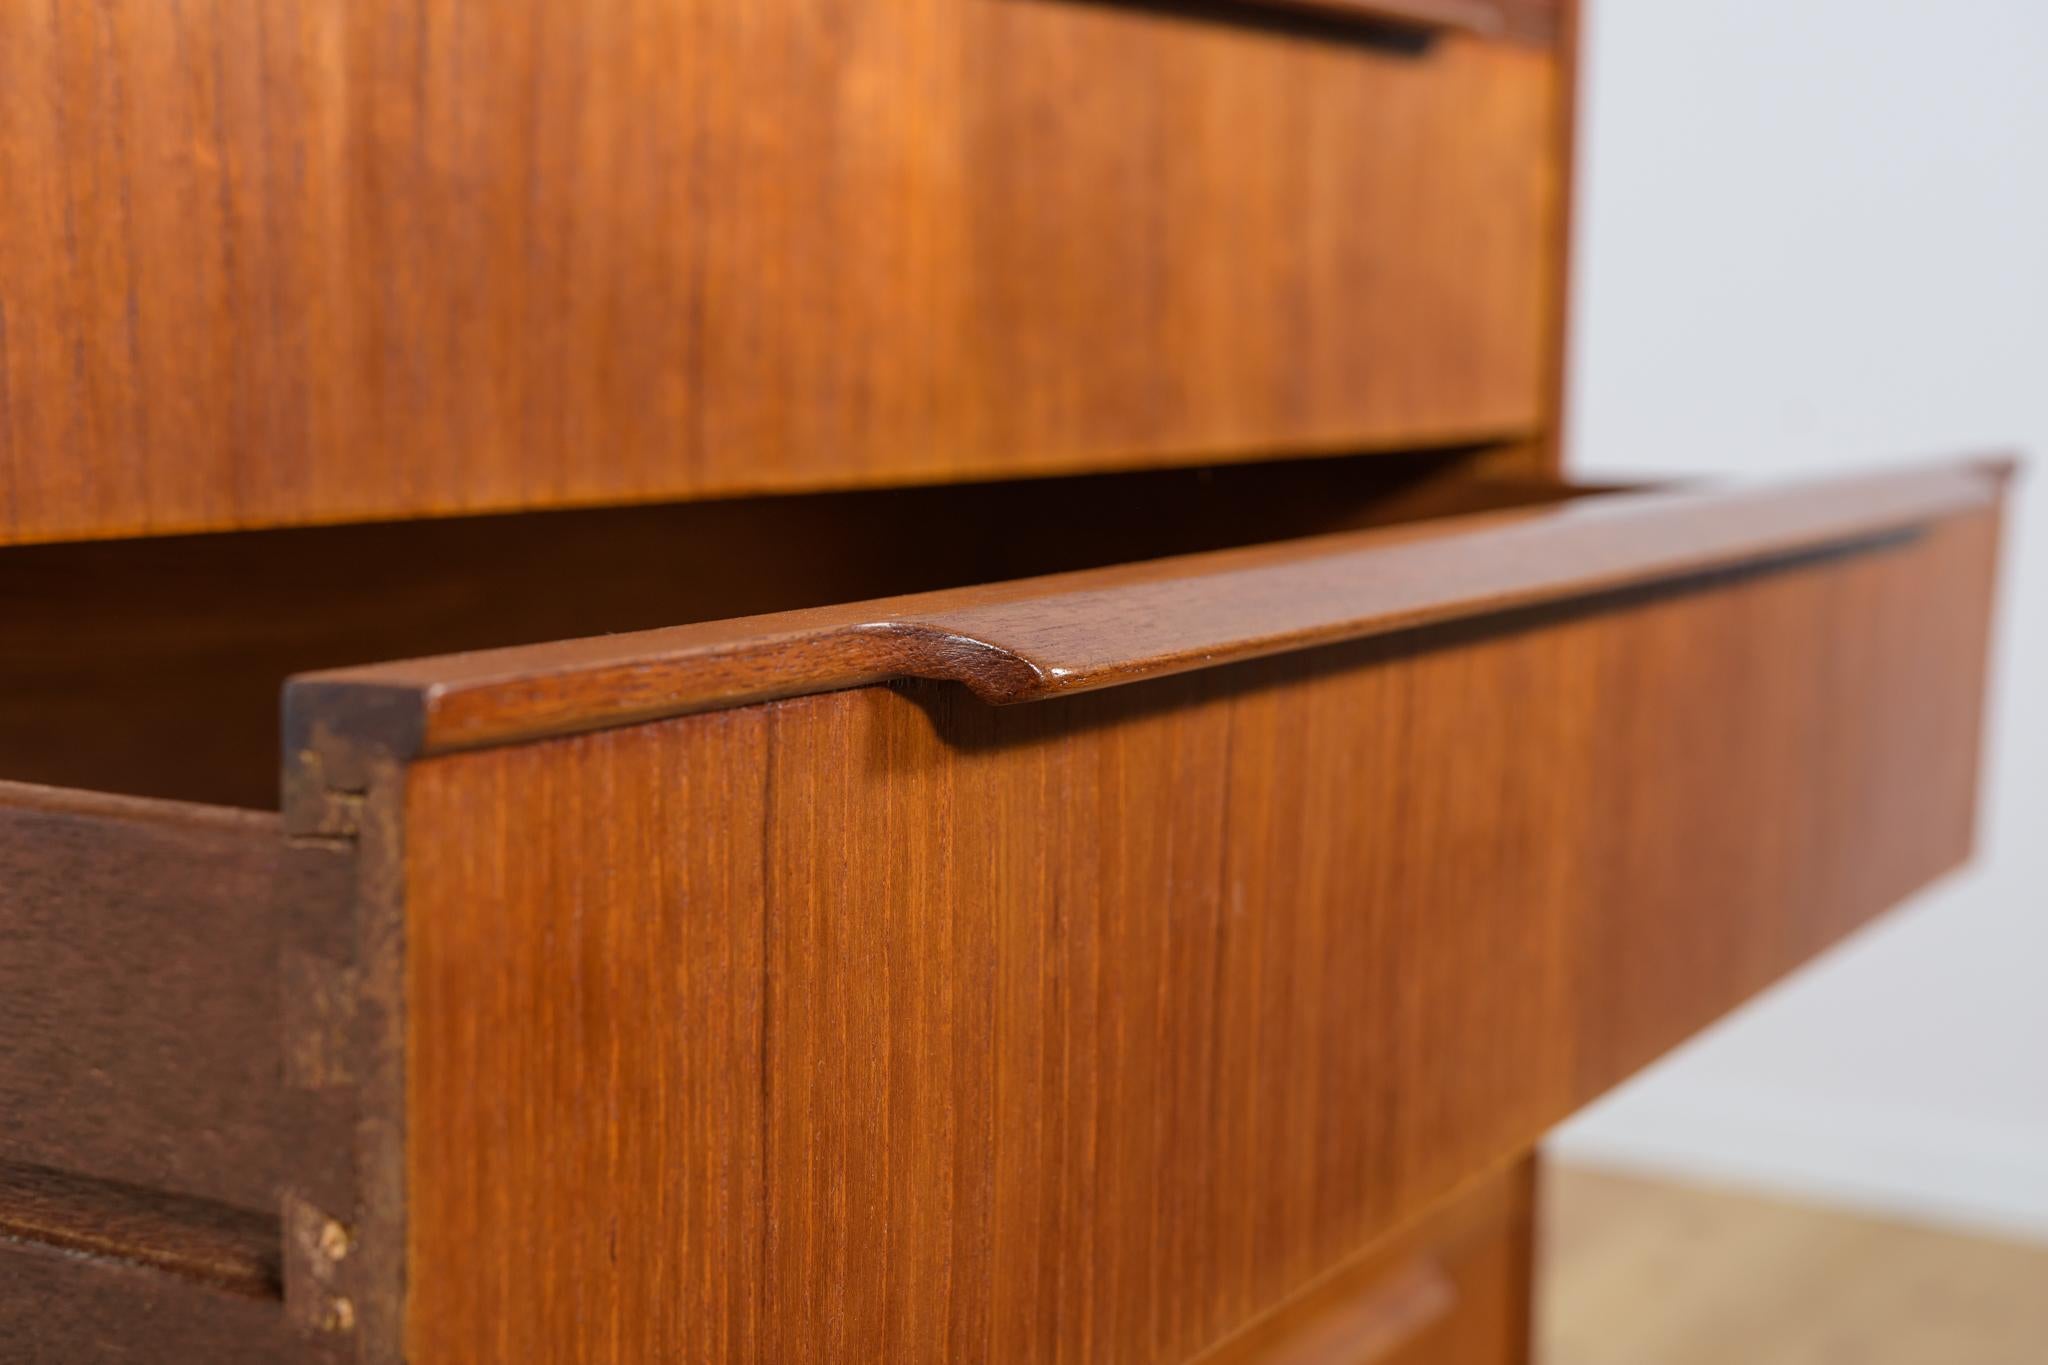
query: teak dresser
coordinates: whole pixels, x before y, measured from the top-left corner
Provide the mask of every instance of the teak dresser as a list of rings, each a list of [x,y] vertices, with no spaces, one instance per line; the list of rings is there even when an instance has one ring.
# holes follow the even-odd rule
[[[1969,854],[2003,465],[1962,460],[1798,485],[1573,486],[1558,471],[1573,16],[1545,0],[504,0],[114,0],[4,3],[0,33],[0,1360],[180,1362],[1521,1362],[1527,1356],[1533,1144],[1555,1122]]]

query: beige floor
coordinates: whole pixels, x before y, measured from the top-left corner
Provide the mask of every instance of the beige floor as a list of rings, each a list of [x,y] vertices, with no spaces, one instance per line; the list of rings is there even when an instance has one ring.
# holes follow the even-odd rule
[[[1623,1177],[1551,1164],[1544,1192],[1546,1273],[1540,1312],[1540,1365],[2048,1365],[2048,1248],[1905,1225],[1714,1190]]]

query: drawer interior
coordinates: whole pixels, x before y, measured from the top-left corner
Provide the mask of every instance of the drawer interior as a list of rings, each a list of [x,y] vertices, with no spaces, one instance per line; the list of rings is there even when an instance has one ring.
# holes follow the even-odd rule
[[[5,752],[44,781],[153,791],[176,801],[0,783],[0,1019],[29,1044],[1,1056],[0,1322],[62,1257],[90,1295],[133,1271],[213,1325],[212,1300],[250,1314],[250,1341],[323,1316],[326,1290],[302,1253],[342,1210],[367,1341],[417,1329],[457,1360],[504,1321],[539,1333],[524,1292],[493,1300],[476,1286],[611,1285],[683,1248],[687,1282],[776,1307],[792,1341],[880,1318],[875,1284],[847,1279],[848,1312],[808,1296],[808,1265],[773,1258],[757,1292],[744,1248],[759,1217],[837,1255],[886,1234],[893,1266],[992,1322],[1019,1312],[1000,1264],[956,1266],[959,1245],[1006,1245],[1048,1285],[1164,1285],[1186,1246],[1242,1245],[1128,1323],[1167,1322],[1172,1353],[1213,1344],[1263,1312],[1278,1347],[1339,1336],[1423,1359],[1502,1359],[1521,1330],[1524,1238],[1510,1209],[1386,1267],[1352,1258],[1554,1121],[1966,854],[2001,466],[1962,465],[1760,489],[1653,491],[1544,512],[1590,491],[1503,476],[1496,451],[1239,471],[0,552],[17,609]],[[848,639],[987,650],[1073,688],[1048,707],[889,655],[806,672],[766,707],[746,668],[826,658]],[[328,704],[285,817],[219,807],[269,805],[277,682],[325,663],[599,634],[598,638],[299,679],[289,705]],[[406,696],[421,721],[402,781],[348,776],[350,697]],[[909,1170],[960,1196],[944,1219],[858,1226],[816,1172],[865,1190]],[[636,1114],[634,1142],[551,1116],[653,1012],[677,1020],[575,1112]],[[1405,522],[1401,529],[876,604],[876,596]],[[1127,1235],[1106,1251],[1033,1234],[1081,1186]],[[1106,1140],[982,1150],[960,1134],[995,1131],[1018,1112]],[[895,1057],[929,1058],[949,1101],[891,1088]],[[770,1077],[837,1073],[848,1098],[819,1109]],[[610,639],[602,633],[843,601],[851,606]],[[403,1052],[359,1046],[385,1000],[403,1000]],[[674,1179],[688,1150],[689,1230],[643,1192]],[[769,896],[827,864],[843,870],[836,896]],[[1217,1021],[1249,1018],[1268,1041],[1213,1053]],[[506,1188],[572,1213],[504,1222]],[[1088,1081],[1046,1064],[1053,1038],[1078,1040]],[[756,1143],[822,1156],[786,1170],[752,1163]],[[730,1096],[734,1121],[698,1128],[705,1095]],[[730,691],[699,715],[690,672]],[[86,1339],[99,1316],[80,1308],[56,1340]],[[405,1160],[404,1204],[374,1182]],[[364,951],[403,927],[403,960]],[[1034,1323],[1085,1319],[1080,1299]],[[1002,1209],[1007,1242],[974,1225]]]
[[[0,682],[0,779],[274,811],[279,767],[277,698],[286,676],[316,669],[682,624],[1002,580],[1267,541],[1558,501],[1586,490],[1500,471],[1527,466],[1497,447],[1206,469],[459,519],[23,547],[0,550],[0,596],[10,635]]]

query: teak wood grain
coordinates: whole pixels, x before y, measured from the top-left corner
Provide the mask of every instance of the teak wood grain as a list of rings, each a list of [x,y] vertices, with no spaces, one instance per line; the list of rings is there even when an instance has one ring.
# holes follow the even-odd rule
[[[1190,1365],[1528,1365],[1535,1238],[1536,1158],[1525,1157],[1506,1173],[1490,1175],[1357,1260],[1338,1269],[1269,1316],[1193,1359]]]
[[[1488,512],[1359,535],[924,596],[952,626],[1002,640],[1019,657],[1072,670],[1093,694],[983,691],[998,701],[1047,696],[1042,706],[991,712],[959,691],[913,683],[887,690],[869,686],[772,705],[746,706],[746,690],[718,692],[716,667],[667,698],[679,710],[729,708],[654,725],[619,729],[621,719],[639,716],[605,700],[569,728],[605,727],[587,739],[604,752],[627,752],[651,735],[673,735],[688,751],[670,756],[683,766],[708,762],[725,794],[689,777],[647,810],[629,764],[593,786],[585,777],[522,779],[479,793],[455,793],[439,828],[416,827],[409,795],[470,769],[437,765],[555,763],[570,742],[510,729],[497,737],[514,748],[434,757],[445,751],[379,748],[394,732],[362,725],[375,717],[349,702],[413,690],[415,701],[466,679],[488,676],[501,691],[520,666],[543,691],[559,682],[566,662],[602,673],[617,661],[646,656],[645,639],[625,639],[488,656],[424,661],[308,682],[295,688],[295,733],[315,746],[296,790],[311,799],[287,813],[288,848],[271,816],[8,785],[0,802],[0,846],[13,870],[2,908],[14,943],[7,994],[16,1037],[28,1040],[5,1060],[12,1108],[21,1115],[6,1170],[46,1172],[16,1189],[37,1197],[0,1207],[0,1225],[26,1241],[4,1257],[12,1274],[0,1325],[33,1319],[43,1343],[94,1340],[96,1351],[118,1359],[120,1349],[145,1352],[152,1320],[168,1323],[158,1358],[225,1358],[266,1339],[311,1357],[329,1349],[372,1361],[398,1359],[406,1315],[421,1310],[406,1294],[437,1282],[470,1293],[472,1268],[442,1247],[423,1261],[422,1241],[431,1248],[435,1199],[467,1197],[410,1163],[432,1159],[446,1115],[420,1119],[406,1043],[437,996],[414,977],[429,901],[410,895],[457,859],[472,873],[527,888],[530,870],[521,860],[539,854],[555,869],[523,893],[544,963],[562,963],[562,941],[552,936],[566,923],[581,936],[602,927],[605,915],[623,912],[628,933],[668,933],[664,897],[682,894],[684,911],[720,904],[715,925],[685,919],[680,960],[657,954],[641,1005],[658,1044],[663,1020],[722,1003],[726,1019],[690,1025],[691,1047],[744,1030],[749,1010],[765,1049],[774,1038],[766,1000],[800,988],[825,1004],[822,1018],[858,1006],[857,993],[879,961],[885,982],[901,971],[904,944],[928,929],[947,943],[999,948],[978,960],[933,955],[928,997],[885,994],[890,1019],[909,1009],[916,1038],[898,1046],[945,1049],[966,1089],[948,1098],[950,1124],[980,1100],[995,1104],[970,1074],[975,1016],[957,1017],[998,965],[1029,983],[1033,961],[1017,957],[1014,931],[998,941],[977,935],[1016,923],[1035,904],[1058,907],[1063,917],[1094,906],[1092,920],[1065,923],[1054,966],[1035,967],[1048,1029],[1065,1029],[1060,1073],[1138,1082],[1132,1093],[1172,1103],[1186,1069],[1168,1057],[1165,1072],[1130,1076],[1129,1040],[1171,1040],[1202,1001],[1182,994],[1185,951],[1198,958],[1197,972],[1245,1009],[1209,1019],[1216,1030],[1280,1011],[1289,1029],[1316,1031],[1323,1006],[1312,993],[1281,1008],[1267,983],[1233,977],[1228,947],[1235,940],[1205,941],[1174,908],[1223,891],[1202,891],[1203,877],[1187,851],[1209,845],[1254,871],[1304,859],[1312,879],[1304,910],[1299,881],[1268,888],[1267,872],[1228,883],[1237,901],[1263,922],[1307,913],[1320,934],[1354,895],[1330,889],[1351,853],[1339,850],[1326,813],[1345,808],[1387,826],[1358,856],[1415,859],[1395,889],[1403,903],[1458,905],[1466,894],[1460,838],[1411,849],[1412,823],[1380,812],[1397,808],[1413,794],[1404,782],[1390,804],[1355,786],[1382,758],[1344,764],[1347,744],[1390,746],[1402,766],[1438,762],[1457,743],[1477,756],[1464,764],[1504,784],[1489,818],[1535,822],[1511,853],[1535,858],[1561,830],[1566,842],[1541,857],[1578,870],[1544,914],[1569,917],[1574,896],[1617,907],[1649,905],[1638,923],[1621,918],[1589,931],[1583,953],[1606,951],[1616,962],[1670,953],[1662,858],[1685,861],[1670,839],[1653,837],[1652,863],[1629,863],[1635,845],[1621,836],[1602,844],[1583,825],[1522,809],[1538,778],[1521,770],[1522,761],[1593,781],[1608,809],[1633,811],[1635,787],[1693,774],[1660,819],[1677,829],[1691,801],[1709,823],[1721,822],[1718,849],[1739,866],[1743,859],[1776,859],[1752,874],[1751,895],[1770,885],[1821,895],[1827,921],[1777,927],[1768,904],[1726,926],[1722,957],[1701,978],[1684,1021],[1662,1000],[1606,1028],[1569,1015],[1552,1023],[1572,1055],[1608,1049],[1606,1062],[1574,1071],[1567,1106],[1725,1008],[1768,973],[1784,969],[1939,865],[1962,845],[1969,815],[1968,782],[1956,774],[1970,761],[1991,513],[2005,471],[1995,464],[1960,464],[1783,490],[1696,490],[1603,495],[1574,506]],[[893,1133],[892,1101],[860,1124],[882,1140],[885,1174],[859,1174],[864,1147],[843,1132],[820,1150],[861,1189],[905,1180],[895,1144],[901,1139],[922,1171],[937,1161],[949,1192],[910,1197],[908,1223],[889,1214],[876,1234],[900,1244],[905,1272],[945,1287],[916,1302],[943,1305],[949,1349],[1004,1303],[994,1290],[962,1280],[955,1300],[955,1262],[931,1269],[917,1210],[946,1209],[957,1196],[1006,1192],[999,1208],[1023,1212],[1040,1231],[1035,1250],[1008,1250],[1006,1265],[1025,1265],[1041,1308],[1008,1306],[1006,1321],[1039,1317],[1029,1330],[1125,1358],[1151,1341],[1161,1352],[1195,1350],[1232,1334],[1277,1306],[1306,1311],[1298,1297],[1303,1284],[1325,1275],[1442,1192],[1432,1182],[1454,1183],[1526,1145],[1534,1129],[1497,1130],[1526,1118],[1531,1101],[1512,1086],[1466,1101],[1430,1097],[1434,1081],[1391,1079],[1423,1088],[1398,1101],[1450,1135],[1443,1168],[1400,1166],[1425,1140],[1409,1136],[1388,1156],[1376,1131],[1317,1121],[1323,1135],[1307,1147],[1287,1146],[1277,1160],[1308,1160],[1309,1175],[1262,1173],[1248,1149],[1227,1146],[1252,1179],[1322,1181],[1328,1162],[1342,1163],[1354,1137],[1375,1168],[1395,1171],[1392,1188],[1374,1193],[1346,1232],[1301,1231],[1315,1216],[1291,1215],[1287,1236],[1304,1237],[1310,1249],[1258,1246],[1250,1260],[1224,1259],[1269,1270],[1253,1285],[1227,1283],[1227,1270],[1198,1273],[1181,1291],[1192,1297],[1153,1304],[1147,1322],[1178,1337],[1133,1336],[1108,1300],[1085,1299],[1079,1339],[1063,1295],[1096,1275],[1075,1270],[1072,1255],[1115,1255],[1103,1294],[1139,1283],[1165,1295],[1174,1274],[1091,1231],[1081,1247],[1058,1252],[1047,1229],[1082,1228],[1079,1216],[1030,1202],[1035,1185],[983,1147],[984,1169],[975,1167],[973,1145],[950,1128],[951,1154],[931,1148],[929,1135]],[[1528,743],[1520,725],[1533,715],[1542,725],[1592,735],[1574,708],[1589,676],[1597,685],[1582,704],[1603,715],[1606,699],[1699,688],[1684,725],[1698,725],[1713,706],[1732,727],[1760,710],[1768,726],[1783,726],[1774,751],[1794,750],[1792,696],[1813,713],[1821,695],[1849,699],[1894,717],[1886,730],[1873,718],[1792,779],[1814,811],[1795,857],[1774,822],[1779,806],[1712,795],[1725,790],[1730,770],[1693,760],[1692,768],[1655,745],[1619,740],[1596,764],[1536,743],[1537,753],[1518,760],[1505,751]],[[833,1088],[816,1092],[817,1112],[759,1109],[778,1091],[773,1077],[806,1074],[807,1059],[847,1046],[797,1029],[795,1052],[760,1052],[753,1072],[690,1081],[690,1067],[701,1063],[693,1054],[672,1074],[701,1107],[694,1111],[716,1130],[670,1149],[666,1118],[639,1137],[653,1144],[648,1189],[670,1188],[687,1201],[682,1232],[673,1226],[638,1228],[650,1262],[688,1266],[699,1288],[730,1276],[730,1256],[705,1269],[699,1254],[737,1236],[742,1263],[748,1255],[744,1214],[738,1231],[715,1223],[735,1187],[759,1190],[767,1202],[770,1168],[734,1134],[754,1122],[785,1135],[783,1151],[811,1151],[803,1125],[851,1122]],[[1159,1167],[1152,1193],[1139,1201],[1155,1220],[1178,1208],[1191,1221],[1155,1249],[1161,1257],[1208,1254],[1212,1229],[1200,1204],[1183,1210],[1187,1171],[1223,1157],[1204,1154],[1201,1121],[1173,1118],[1192,1145],[1147,1151],[1147,1142],[1166,1142],[1166,1128],[1116,1129],[1119,1110],[1093,1107],[1084,1122],[1089,1143],[1112,1140],[1112,1184],[1155,1178],[1135,1169]],[[857,896],[811,924],[829,948],[832,933],[855,932],[870,954],[845,960],[804,955],[801,944],[777,957],[727,941],[724,987],[693,994],[699,937],[729,936],[793,895],[813,897],[803,915],[823,915],[839,893],[813,869],[833,866],[865,884],[880,882],[873,901]],[[567,1030],[546,1025],[551,1043],[522,1044],[517,1022],[491,1036],[566,1070],[559,1113],[576,1109],[576,1087],[626,1085],[628,1101],[645,1074],[619,1070],[633,1055],[617,1038],[593,1053],[578,1028],[605,1023],[604,1011]],[[885,1324],[882,1345],[893,1350],[899,1338],[887,1334],[924,1330],[888,1317],[928,1311],[899,1301],[901,1287],[886,1290],[887,1304],[859,1307],[852,1328],[835,1327],[843,1308],[797,1297],[788,1337],[741,1339],[735,1351],[772,1355],[841,1348],[833,1333],[853,1330],[856,1357],[873,1344],[856,1338],[864,1322]],[[226,1272],[245,1292],[261,1264],[246,1233],[276,1226],[280,1212],[290,1323],[278,1308],[248,1328],[241,1309],[213,1311],[203,1280]],[[1387,1337],[1385,1309],[1396,1319],[1461,1280],[1454,1266],[1360,1301],[1331,1305],[1335,1316],[1310,1334],[1333,1332],[1351,1341]],[[850,1246],[833,1240],[847,1215],[829,1180],[785,1205],[760,1205],[851,1257]],[[1775,583],[1833,584],[1810,603],[1806,620],[1739,612],[1732,625],[1712,626],[1716,613]],[[1272,768],[1248,796],[1242,765],[1270,749],[1290,773],[1297,753],[1328,748],[1306,777],[1326,797],[1270,809],[1288,779]],[[1879,840],[1895,850],[1891,871],[1859,879],[1832,898],[1824,888],[1842,881],[1853,858],[1838,851],[1912,816],[1919,840]],[[583,811],[563,828],[506,832],[502,846],[456,817],[455,809],[492,811],[501,802],[540,802],[531,819],[560,826],[567,812]],[[762,749],[703,758],[694,748],[701,724],[732,730],[769,724]],[[1092,1058],[1097,1072],[1073,1072],[1075,1028],[1096,1028],[1103,1015],[1124,1040]],[[746,854],[722,822],[761,815],[761,863],[747,872]],[[1863,804],[1847,809],[1814,787],[1848,763]],[[1222,1068],[1190,1082],[1225,1106],[1226,1087],[1273,1083]],[[547,965],[503,999],[538,1006],[561,984]],[[36,1315],[17,1285],[68,1286],[63,1312]],[[1682,657],[1703,651],[1697,682],[1675,684],[1655,660],[1675,649]],[[610,820],[625,817],[634,841],[583,867]],[[1550,640],[1567,662],[1533,667],[1503,642]],[[790,717],[811,713],[816,743],[785,750],[779,728]],[[624,899],[606,900],[593,927],[584,893],[573,890],[596,875]],[[1074,963],[1094,972],[1092,1019],[1060,983],[1076,981]],[[759,622],[724,623],[707,630],[729,644],[762,638]],[[796,815],[811,822],[816,848],[803,837],[767,840],[771,827]],[[552,1132],[552,1117],[514,1135],[513,1145],[577,1139]],[[1145,924],[1181,945],[1147,967]],[[1570,663],[1592,622],[1608,622],[1590,663]],[[988,1133],[1017,1131],[1028,1110],[1012,1097]],[[459,975],[492,970],[495,959],[456,951],[451,964]],[[873,1053],[848,1052],[841,1075],[859,1081],[872,1072]],[[533,1268],[508,1267],[497,1291],[518,1298]],[[686,651],[662,653],[663,666],[689,678],[700,663]],[[1896,689],[1917,686],[1916,701],[1930,711],[1905,723]],[[1364,696],[1335,693],[1338,679],[1387,678]],[[988,1053],[988,1075],[1021,1083],[1007,1054]],[[1491,977],[1438,971],[1432,992],[1461,979],[1472,992]],[[1162,1013],[1130,1015],[1126,995],[1152,993]],[[1768,656],[1792,676],[1771,684],[1750,676]],[[1396,1040],[1411,1024],[1378,1018],[1365,1031]],[[1445,1320],[1443,1330],[1486,1334],[1460,1309]],[[351,1249],[344,1263],[321,1260],[330,1234]],[[1935,639],[1928,622],[1938,598],[1952,635]],[[1513,494],[1470,489],[1463,502],[1483,507]],[[1405,945],[1422,927],[1398,918],[1386,931]],[[580,1284],[575,1242],[564,1243],[568,1285]],[[1753,798],[1765,779],[1748,767],[1733,770]],[[1689,623],[1638,634],[1684,606]],[[1134,941],[1133,969],[1152,984],[1122,979],[1122,960]],[[768,1329],[743,1311],[723,1330]],[[1778,915],[1812,918],[1816,904],[1802,899]],[[679,1150],[702,1152],[699,1166],[665,1164]],[[832,675],[785,683],[786,687],[846,685]],[[1065,845],[1093,820],[1093,849]],[[1391,509],[1377,501],[1338,515],[1379,516]],[[1032,1103],[1049,1115],[1066,1100],[1041,1092]],[[1222,710],[1221,773],[1209,762],[1216,755],[1216,713]],[[1093,1168],[1066,1148],[1044,1159]],[[214,1321],[224,1335],[213,1347],[197,1324]],[[685,815],[675,802],[709,801],[713,809]],[[432,1094],[468,1095],[465,1083],[432,1086]],[[975,1244],[955,1219],[948,1244]],[[482,906],[504,903],[495,884],[476,899]],[[1277,656],[1225,665],[1227,660],[1274,648]],[[1684,952],[1670,958],[1673,973],[1697,965]],[[1655,709],[1651,701],[1624,704],[1619,715]],[[1458,1148],[1459,1123],[1481,1132]],[[899,904],[892,886],[913,887],[910,902]],[[1441,500],[1425,487],[1400,499]],[[668,960],[683,976],[679,987],[659,964]],[[71,1193],[55,1204],[40,1196],[52,1188]],[[995,918],[992,927],[971,917],[985,906]],[[963,821],[962,802],[988,808]],[[1465,656],[1461,669],[1426,661]],[[892,1078],[911,1062],[891,1061],[883,1068]],[[1628,753],[1664,767],[1635,769]],[[1708,698],[1715,676],[1736,673]],[[802,1259],[805,1242],[777,1254]],[[670,1351],[673,1340],[652,1341],[647,1350]],[[126,1309],[108,1307],[136,1286]],[[1863,581],[1867,590],[1848,593],[1840,584]],[[854,619],[873,615],[869,607],[847,609]],[[1416,720],[1417,713],[1447,713],[1438,721]],[[661,883],[649,903],[639,888]],[[1688,915],[1713,919],[1689,900]],[[1857,655],[1850,666],[1838,663],[1843,650]],[[240,1229],[223,1244],[218,1228]]]
[[[2010,465],[1958,461],[1888,472],[1728,487],[1620,492],[1552,505],[1165,559],[1098,570],[701,625],[343,670],[296,679],[288,693],[288,731],[307,743],[315,725],[354,727],[390,753],[410,757],[911,676],[957,682],[996,705],[1055,697],[1290,650],[1372,636],[1826,550],[1905,531],[1931,517],[1997,504]]]
[[[0,10],[0,612],[12,625],[0,720],[10,775],[267,805],[282,748],[284,817],[0,782],[0,1358],[70,1362],[1001,1361],[1527,1365],[1532,1144],[1546,1127],[1968,854],[2002,465],[1961,464],[1790,487],[1574,494],[1558,484],[1574,5],[1547,0],[632,0],[594,7],[444,0],[109,0]],[[311,523],[694,499],[696,505],[336,528]],[[270,704],[285,672],[418,654],[294,681],[280,745]]]
[[[416,1365],[477,1359],[1178,1360],[1245,1327],[1626,1075],[1968,854],[1996,511],[1946,504],[1912,534],[1726,578],[1280,655],[1007,709],[938,683],[864,687],[425,759],[372,776],[362,802],[404,852],[381,912],[402,923],[404,1343]]]
[[[1550,48],[1449,36],[1416,48],[1344,26],[1232,21],[1258,8],[990,0],[644,0],[594,7],[523,1],[479,10],[444,0],[310,0],[281,9],[247,0],[114,0],[103,5],[7,5],[0,20],[0,543],[1262,458],[1539,435],[1554,344],[1548,270],[1561,248],[1560,65]]]

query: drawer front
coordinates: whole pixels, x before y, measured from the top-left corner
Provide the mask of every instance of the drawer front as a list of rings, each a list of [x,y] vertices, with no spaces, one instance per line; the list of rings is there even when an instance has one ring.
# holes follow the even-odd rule
[[[1255,4],[1171,6],[1044,0],[678,0],[592,7],[526,2],[479,12],[438,0],[306,0],[281,18],[258,5],[117,0],[101,9],[13,7],[0,23],[0,88],[10,92],[0,236],[8,324],[0,437],[0,542],[860,485],[1458,442],[1531,433],[1544,410],[1552,275],[1561,250],[1560,67],[1551,45],[1275,11]]]
[[[489,1358],[1175,1361],[1216,1345],[1480,1173],[1498,1168],[1560,1118],[1968,854],[1999,476],[1960,467],[1782,491],[1643,494],[856,607],[371,669],[293,684],[297,829],[354,821],[366,843],[366,988],[403,1001],[403,1049],[375,1103],[402,1103],[402,1160],[375,1169],[358,1266],[403,1278],[369,1318],[424,1363]]]
[[[1420,1222],[1324,1278],[1305,1293],[1197,1359],[1192,1365],[1528,1365],[1534,1249],[1535,1161],[1532,1156],[1435,1208]]]

